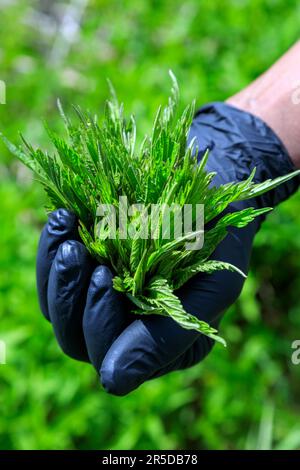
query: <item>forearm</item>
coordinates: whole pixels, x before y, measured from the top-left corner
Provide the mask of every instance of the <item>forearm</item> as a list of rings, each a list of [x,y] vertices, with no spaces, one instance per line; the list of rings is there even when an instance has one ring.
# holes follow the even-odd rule
[[[236,107],[252,113],[265,121],[276,133],[281,139],[285,145],[296,167],[300,168],[300,40],[281,58],[269,69],[261,76],[240,92],[228,99],[227,102]]]

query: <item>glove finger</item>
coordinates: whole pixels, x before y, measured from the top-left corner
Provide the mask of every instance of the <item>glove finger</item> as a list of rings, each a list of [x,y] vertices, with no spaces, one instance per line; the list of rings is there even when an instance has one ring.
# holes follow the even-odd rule
[[[104,359],[100,371],[101,381],[106,391],[113,394],[122,396],[132,391],[145,381],[155,376],[156,373],[180,356],[195,340],[197,336],[197,332],[190,330],[184,330],[170,318],[159,316],[155,316],[142,319],[136,320],[125,329],[112,345]]]
[[[36,265],[37,290],[40,308],[44,316],[50,321],[48,306],[47,292],[48,286],[49,275],[52,264],[60,244],[69,239],[78,239],[76,220],[76,218],[74,214],[64,209],[59,209],[50,214],[47,222],[42,231],[39,242]]]
[[[151,316],[143,319],[136,320],[125,329],[112,345],[105,357],[100,370],[101,381],[105,389],[110,393],[118,395],[124,395],[132,391],[145,381],[168,372],[188,365],[188,361],[193,361],[188,356],[190,349],[197,340],[201,338],[201,347],[199,351],[203,357],[208,353],[212,346],[212,341],[194,330],[184,329],[169,317]],[[180,296],[184,308],[191,313],[198,313],[198,317],[212,324],[212,319],[216,314],[216,296],[219,286],[219,280],[214,280],[214,276],[203,275],[194,278],[189,284],[189,288],[182,292]],[[199,316],[199,306],[205,302],[203,313]],[[197,289],[201,283],[201,291]],[[197,299],[192,298],[195,294]]]
[[[201,337],[201,343],[198,343],[198,359],[201,360],[212,348],[212,341],[194,330],[185,330],[170,318],[158,316],[150,316],[141,320],[136,320],[125,329],[113,344],[105,356],[100,370],[101,380],[104,387],[108,392],[118,395],[124,395],[135,389],[146,380],[162,374],[188,365],[189,357],[184,355],[190,349],[197,339]],[[217,326],[221,313],[237,299],[243,284],[243,279],[238,273],[227,271],[218,271],[212,274],[199,274],[194,277],[182,288],[177,293],[186,311],[209,323],[213,326]],[[215,252],[215,259],[225,258],[229,261],[226,255],[222,257],[222,253],[228,253],[227,248],[231,250],[234,260],[238,252],[237,246],[240,242],[234,233],[229,235]]]
[[[129,318],[126,312],[128,308],[128,300],[125,296],[113,289],[112,279],[113,275],[108,266],[98,266],[93,273],[89,285],[83,319],[83,330],[88,353],[91,362],[98,372],[102,361],[106,353],[114,341],[120,334],[129,322]]]
[[[82,322],[88,286],[92,272],[95,266],[94,262],[83,245],[76,241],[70,240],[65,242],[59,247],[51,268],[48,286],[48,302],[50,319],[58,342],[62,350],[69,356],[75,359],[89,362],[88,356],[83,333]]]

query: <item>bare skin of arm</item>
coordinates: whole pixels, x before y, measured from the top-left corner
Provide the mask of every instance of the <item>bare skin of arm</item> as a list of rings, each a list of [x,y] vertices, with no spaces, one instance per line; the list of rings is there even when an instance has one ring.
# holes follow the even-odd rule
[[[263,119],[275,132],[279,136],[286,147],[295,166],[300,169],[300,40],[270,68],[247,87],[240,92],[226,100],[231,105],[249,112]]]

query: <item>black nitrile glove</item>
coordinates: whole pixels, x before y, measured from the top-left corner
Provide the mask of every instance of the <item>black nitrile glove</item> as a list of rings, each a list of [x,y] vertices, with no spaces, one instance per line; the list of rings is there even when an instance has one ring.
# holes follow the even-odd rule
[[[126,296],[112,289],[112,274],[108,267],[96,265],[79,239],[75,216],[64,209],[60,209],[51,214],[41,236],[37,259],[37,284],[41,310],[52,323],[57,340],[65,353],[76,359],[91,362],[99,373],[104,387],[108,392],[118,395],[125,395],[147,380],[171,371],[189,367],[201,361],[212,349],[213,340],[193,330],[185,330],[170,318],[159,316],[139,317],[130,314],[130,306]],[[196,135],[200,159],[206,149],[211,148],[206,170],[217,172],[214,183],[218,185],[233,181],[243,180],[249,175],[253,166],[257,168],[255,181],[259,182],[287,174],[295,169],[284,147],[272,130],[256,117],[223,103],[214,103],[201,108],[196,115],[190,131],[190,139]],[[185,309],[198,317],[217,327],[222,313],[236,300],[242,289],[243,279],[238,273],[223,270],[210,274],[199,273],[177,292]],[[214,253],[213,258],[229,262],[247,273],[253,239],[262,220],[257,218],[249,225],[242,229],[232,228]],[[229,207],[232,211],[250,206],[261,207],[273,207],[290,196],[298,188],[299,179],[295,178],[255,200],[239,202]]]

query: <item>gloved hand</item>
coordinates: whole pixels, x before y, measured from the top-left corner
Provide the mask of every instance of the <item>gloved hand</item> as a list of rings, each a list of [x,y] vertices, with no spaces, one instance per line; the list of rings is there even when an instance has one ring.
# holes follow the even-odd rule
[[[175,370],[187,368],[201,361],[213,348],[213,340],[192,330],[186,330],[169,318],[160,316],[138,317],[130,313],[130,305],[126,297],[112,289],[112,273],[107,266],[97,266],[79,239],[75,216],[63,208],[51,213],[41,235],[37,259],[37,282],[39,299],[42,312],[51,321],[57,339],[63,351],[73,358],[84,361],[90,361],[100,375],[101,381],[106,391],[118,395],[125,395],[147,380]],[[212,103],[198,110],[192,125],[189,138],[196,136],[200,159],[207,148],[211,148],[207,169],[218,173],[213,182],[217,185],[245,179],[253,167],[257,168],[255,181],[259,182],[286,174],[295,169],[283,144],[265,123],[252,115],[224,103]],[[209,274],[199,273],[177,292],[186,310],[213,325],[217,326],[222,314],[237,298],[242,288],[243,278],[235,272],[221,271]],[[263,218],[256,218],[251,224],[242,229],[232,228],[213,254],[213,258],[231,263],[247,273],[253,239]],[[299,186],[299,179],[294,178],[276,189],[254,200],[240,202],[230,206],[231,211],[243,209],[248,206],[263,207],[269,206],[273,207],[291,195]]]

